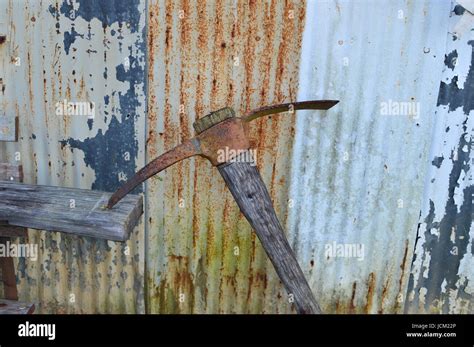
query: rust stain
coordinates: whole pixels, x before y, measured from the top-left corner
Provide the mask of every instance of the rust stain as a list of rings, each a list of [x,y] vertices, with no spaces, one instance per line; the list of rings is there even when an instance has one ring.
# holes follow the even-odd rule
[[[155,291],[155,295],[160,302],[160,307],[166,307],[169,309],[168,313],[192,313],[194,298],[194,279],[192,275],[189,271],[189,259],[186,257],[173,255],[169,255],[168,258],[166,275],[164,277],[161,281],[159,287],[156,287]]]
[[[148,157],[153,158],[193,135],[191,125],[194,120],[225,106],[232,106],[239,115],[252,108],[280,101],[290,101],[296,95],[301,38],[304,25],[305,2],[234,2],[225,0],[216,2],[158,1],[152,0],[149,5],[149,32],[148,36],[149,62],[149,88],[147,150]],[[166,171],[163,183],[156,180],[149,183],[150,191],[157,191],[161,183],[165,196],[154,196],[150,211],[149,234],[163,238],[164,245],[154,243],[152,253],[162,252],[187,257],[187,272],[200,286],[181,286],[192,292],[194,299],[191,310],[198,313],[233,312],[291,312],[290,305],[272,295],[276,288],[282,290],[278,278],[271,271],[264,251],[227,190],[222,179],[207,161],[197,158],[192,161],[188,160]],[[286,202],[288,155],[292,140],[287,138],[295,118],[283,116],[256,122],[251,126],[250,135],[257,145],[258,164],[264,178],[270,183],[268,187],[276,206],[284,206]],[[150,312],[177,312],[170,290],[170,275],[156,283],[153,271],[163,271],[163,265],[153,266],[149,270],[147,282],[150,289]],[[162,81],[155,80],[157,65],[161,68]],[[179,199],[185,200],[186,208],[177,208]],[[286,211],[281,207],[281,223],[286,217]],[[288,19],[289,9],[294,10],[294,18]],[[158,204],[158,199],[165,199],[164,205]],[[279,63],[288,64],[282,70]],[[237,246],[239,255],[233,255]],[[168,264],[167,271],[175,268]],[[180,112],[180,105],[184,106],[184,112]],[[164,225],[159,221],[163,217]]]
[[[350,313],[354,313],[356,309],[356,306],[354,302],[356,293],[357,283],[358,282],[354,282],[352,287],[352,291],[350,304],[349,311]]]
[[[146,142],[146,146],[148,155],[154,158],[158,155],[156,147],[157,140],[156,136],[157,120],[156,107],[157,97],[154,88],[149,88],[147,113],[148,135]],[[147,33],[148,62],[150,67],[147,74],[149,86],[153,86],[155,82],[153,70],[152,68],[155,63],[155,55],[156,37],[158,34],[156,30],[159,24],[158,10],[157,6],[150,6],[148,14],[149,18],[149,29]]]
[[[380,306],[378,313],[381,314],[384,312],[383,307],[384,307],[384,303],[387,299],[388,289],[391,282],[391,276],[389,275],[383,286],[381,295]]]
[[[405,240],[405,249],[403,258],[402,263],[400,266],[401,271],[401,275],[399,280],[400,290],[402,285],[404,275],[405,267],[407,259],[408,249],[408,240],[409,239]]]
[[[367,313],[371,313],[375,291],[375,287],[376,283],[375,275],[372,271],[369,275],[367,282],[367,292],[366,299],[365,312]]]
[[[395,301],[395,310],[397,310],[406,299],[404,296],[405,294],[403,291],[403,280],[405,275],[405,271],[407,258],[408,253],[409,241],[407,238],[405,241],[405,247],[404,254],[402,262],[400,266],[401,272],[399,280],[399,286],[398,291],[397,298]],[[398,297],[404,298],[402,299],[404,300],[399,300]]]
[[[339,299],[339,298],[336,299],[335,308],[335,312],[338,313],[338,314],[343,312],[343,308]]]
[[[33,85],[32,80],[33,68],[31,60],[31,55],[29,49],[27,53],[28,74],[28,87],[29,97],[32,105],[33,103],[34,98],[33,95]],[[31,113],[35,113],[33,109]]]

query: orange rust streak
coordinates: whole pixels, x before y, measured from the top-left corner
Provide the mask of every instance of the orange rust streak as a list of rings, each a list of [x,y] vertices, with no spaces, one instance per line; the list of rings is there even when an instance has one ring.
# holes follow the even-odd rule
[[[375,279],[375,273],[371,272],[368,279],[367,284],[368,289],[367,291],[366,302],[365,311],[366,313],[370,313],[372,308],[373,301],[373,297],[375,292],[375,284],[376,286]]]
[[[384,303],[387,298],[387,294],[389,285],[391,280],[391,277],[389,276],[386,281],[383,287],[381,297],[380,304],[380,308],[378,312],[380,314],[384,313],[383,312],[383,307]]]
[[[354,282],[352,288],[352,292],[350,304],[350,313],[354,313],[356,309],[356,306],[354,302],[355,298],[357,282]]]
[[[152,0],[149,9],[149,62],[152,67],[159,60],[164,62],[164,83],[150,80],[147,153],[150,158],[155,157],[160,140],[166,148],[192,135],[190,125],[194,119],[222,106],[234,106],[238,113],[274,101],[292,100],[297,90],[297,69],[304,11],[305,4],[298,2],[292,4],[252,2],[179,2],[165,1],[163,7]],[[287,300],[281,300],[281,307],[270,306],[276,299],[264,296],[274,285],[279,286],[277,277],[266,273],[265,256],[254,234],[247,234],[250,229],[238,212],[238,208],[213,168],[204,160],[196,158],[194,168],[189,162],[172,170],[166,177],[166,206],[175,206],[177,195],[185,199],[193,211],[173,212],[173,207],[164,207],[173,218],[165,218],[164,247],[172,255],[178,248],[189,256],[188,265],[194,269],[199,259],[206,274],[203,304],[193,303],[202,312],[211,312],[208,307],[215,307],[217,312],[230,309],[231,299],[225,297],[235,291],[237,310],[257,311],[260,306],[268,312],[288,310]],[[251,125],[251,133],[255,135],[259,125],[262,130],[256,141],[259,150],[268,149],[272,162],[257,161],[264,170],[264,178],[272,178],[276,182],[285,176],[288,148],[286,129],[290,129],[294,119],[271,121],[272,125],[257,124]],[[151,312],[173,310],[169,305],[170,289],[176,293],[176,285],[170,274],[165,286],[162,282],[153,287],[152,276],[150,293],[157,293],[150,304]],[[164,114],[163,138],[159,137],[158,128],[161,115],[155,113],[162,108],[156,105],[158,95],[167,103],[177,99],[185,106],[185,113],[173,118],[168,110],[175,110],[178,105],[167,104]],[[278,199],[285,198],[281,191],[286,182],[271,189],[275,205],[282,204]],[[246,256],[241,255],[229,263],[226,252],[232,251],[236,242]],[[162,233],[159,218],[154,218],[150,224],[150,233]],[[289,21],[287,17],[289,7],[295,10],[295,19]],[[227,276],[236,272],[239,281],[234,284]],[[184,10],[184,19],[175,19],[179,10]],[[191,221],[189,226],[183,213],[187,213]],[[167,271],[177,271],[174,266],[169,266]],[[196,290],[182,285],[181,290]],[[234,65],[234,58],[239,58],[239,65]],[[287,65],[280,70],[279,61]],[[184,230],[172,234],[177,227]],[[162,44],[163,51],[157,51]],[[154,70],[150,66],[149,75]],[[176,71],[181,76],[173,76]],[[257,306],[249,308],[249,303]],[[185,243],[189,249],[182,248]],[[183,228],[192,228],[192,232]],[[164,57],[157,57],[164,52]],[[251,259],[243,259],[249,255]]]
[[[407,259],[408,251],[409,241],[407,238],[405,241],[405,247],[403,259],[401,265],[400,264],[401,274],[399,280],[399,286],[398,295],[403,295],[402,287],[404,275],[405,275],[405,268]],[[396,308],[400,306],[400,304],[399,300],[396,300]]]

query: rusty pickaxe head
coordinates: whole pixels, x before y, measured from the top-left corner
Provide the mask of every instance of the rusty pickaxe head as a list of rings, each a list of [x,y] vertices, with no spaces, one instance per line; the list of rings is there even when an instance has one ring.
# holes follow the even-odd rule
[[[212,112],[204,117],[197,120],[193,125],[197,135],[156,158],[140,170],[111,196],[108,202],[107,208],[111,208],[116,204],[127,194],[147,179],[181,160],[197,155],[207,158],[215,166],[223,164],[237,154],[250,148],[245,123],[249,122],[262,116],[284,112],[292,113],[297,110],[307,109],[318,110],[326,110],[337,104],[338,100],[315,100],[281,104],[263,107],[251,111],[240,117],[236,117],[234,110],[228,107]],[[227,149],[228,156],[222,162],[220,151]]]

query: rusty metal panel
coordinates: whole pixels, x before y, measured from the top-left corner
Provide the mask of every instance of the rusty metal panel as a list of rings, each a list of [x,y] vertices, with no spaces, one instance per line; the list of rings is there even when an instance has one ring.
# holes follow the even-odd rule
[[[7,86],[6,82],[7,80],[11,81],[13,78],[13,65],[9,60],[9,53],[13,47],[10,40],[10,31],[7,25],[6,13],[2,12],[0,15],[0,141],[16,141],[17,137],[16,126],[16,118],[14,113],[13,104],[9,101],[14,92],[13,84]]]
[[[472,128],[469,118],[471,45],[468,36],[452,42],[449,2],[432,1],[237,1],[227,0],[200,2],[161,0],[58,0],[49,2],[2,0],[12,44],[6,60],[12,72],[15,93],[7,98],[19,120],[19,143],[0,143],[0,161],[23,164],[26,182],[112,191],[146,162],[193,135],[192,122],[214,110],[229,105],[239,113],[262,105],[314,98],[338,99],[342,102],[326,114],[308,111],[256,120],[250,128],[259,168],[301,264],[325,313],[389,313],[406,311],[472,312],[472,200],[471,164]],[[239,211],[218,172],[205,160],[193,157],[170,168],[145,183],[145,219],[127,243],[121,244],[30,230],[27,242],[39,244],[39,260],[20,259],[17,264],[21,300],[37,302],[37,313],[279,313],[294,312],[286,294],[254,233]],[[94,106],[94,116],[65,111],[67,102],[77,102],[76,107]],[[451,60],[454,48],[462,61],[451,68],[445,59],[446,46]],[[404,104],[415,105],[415,114],[399,112]],[[445,82],[445,92],[438,97],[439,80]],[[453,245],[459,248],[457,256],[449,255]],[[340,257],[337,248],[349,244]],[[407,277],[413,260],[410,282]],[[442,267],[446,258],[450,267]]]
[[[323,117],[315,112],[298,112],[292,161],[290,197],[294,206],[289,210],[288,231],[299,260],[325,313],[402,313],[406,299],[407,283],[413,251],[422,196],[426,164],[430,148],[437,94],[446,44],[450,3],[435,1],[308,1],[301,65],[299,99],[321,98],[340,99],[340,103]],[[401,109],[412,104],[416,112]]]
[[[466,11],[460,6],[453,6],[449,26],[447,50],[444,56],[444,66],[435,113],[436,121],[429,161],[430,165],[425,182],[424,202],[417,234],[417,240],[408,290],[407,312],[446,313],[474,313],[474,289],[472,281],[474,277],[474,235],[473,212],[474,188],[473,177],[474,155],[474,121],[472,116],[474,95],[474,44],[472,32],[468,30],[460,31],[459,24],[467,17],[472,25],[474,15]]]
[[[7,25],[10,31],[9,58],[14,78],[5,82],[13,87],[14,93],[9,97],[19,121],[19,143],[0,143],[0,161],[23,164],[25,183],[52,185],[113,191],[129,176],[144,164],[145,95],[146,4],[144,0],[89,1],[73,0],[43,1],[22,0],[0,0],[1,8],[6,10]],[[20,258],[18,264],[20,300],[36,302],[37,313],[131,313],[144,311],[144,228],[142,222],[129,241],[124,244],[29,230],[28,242],[39,246],[39,257],[37,261]]]
[[[304,25],[305,3],[297,1],[207,1],[199,2],[150,0],[148,18],[149,93],[147,153],[149,159],[173,147],[193,134],[191,123],[209,112],[230,105],[240,114],[255,107],[294,100],[297,94],[300,47]],[[258,240],[245,219],[241,215],[217,170],[205,160],[198,158],[185,161],[166,170],[147,184],[147,311],[153,313],[237,313],[288,312],[290,308],[286,295]],[[278,215],[284,220],[287,212],[287,188],[294,118],[286,115],[254,122],[251,126],[251,134],[257,149],[257,163],[271,194]]]

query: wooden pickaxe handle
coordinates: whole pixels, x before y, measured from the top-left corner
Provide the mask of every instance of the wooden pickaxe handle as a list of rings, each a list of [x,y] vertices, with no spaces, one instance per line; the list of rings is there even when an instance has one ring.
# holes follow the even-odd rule
[[[256,233],[259,239],[289,295],[294,301],[298,314],[317,314],[322,313],[317,303],[286,237],[282,227],[277,217],[269,194],[256,166],[247,160],[238,161],[238,157],[234,162],[223,164],[217,167],[242,212]],[[241,155],[250,158],[250,151]]]

